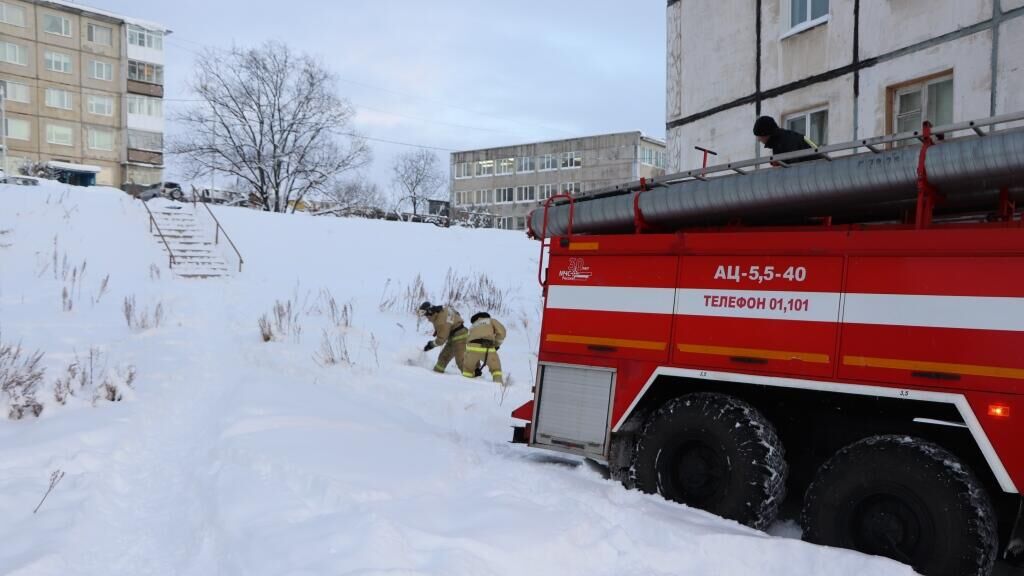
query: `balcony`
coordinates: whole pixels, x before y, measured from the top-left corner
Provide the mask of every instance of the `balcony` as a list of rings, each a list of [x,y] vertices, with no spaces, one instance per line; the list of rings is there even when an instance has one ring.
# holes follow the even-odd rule
[[[127,91],[130,93],[148,96],[152,97],[163,98],[164,94],[164,88],[162,85],[143,82],[128,79],[127,84]]]

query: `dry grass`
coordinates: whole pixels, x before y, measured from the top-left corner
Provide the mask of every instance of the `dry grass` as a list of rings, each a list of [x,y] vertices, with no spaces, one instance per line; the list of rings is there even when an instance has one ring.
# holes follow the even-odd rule
[[[264,342],[270,342],[276,340],[280,340],[290,337],[296,340],[300,339],[302,330],[298,312],[291,299],[284,302],[276,301],[270,314],[263,314],[258,321],[261,337]]]
[[[347,366],[351,366],[352,362],[345,335],[342,330],[336,330],[333,335],[327,330],[323,330],[320,348],[313,356],[315,362],[322,367],[342,365]]]
[[[384,287],[378,307],[382,311],[415,313],[420,303],[426,300],[440,304],[452,305],[468,315],[478,311],[486,311],[497,316],[504,315],[510,312],[509,306],[512,288],[501,288],[486,274],[464,275],[450,268],[440,289],[437,293],[428,291],[421,276],[417,275],[410,284],[403,289],[400,284],[389,279]]]
[[[36,398],[36,393],[45,376],[45,370],[41,365],[44,354],[40,351],[30,353],[24,350],[20,344],[8,344],[3,342],[0,333],[0,394],[6,403],[9,418],[19,420],[27,416],[39,416],[43,408]]]
[[[122,311],[128,328],[134,332],[139,332],[154,328],[159,328],[162,323],[164,313],[162,302],[158,301],[151,311],[149,308],[138,308],[134,295],[125,297],[123,304]]]
[[[102,351],[92,346],[86,357],[81,359],[76,352],[74,359],[68,364],[63,373],[55,382],[53,391],[55,401],[63,406],[71,396],[87,398],[95,405],[100,400],[115,402],[123,400],[123,387],[132,388],[137,377],[136,367],[132,366],[120,367],[111,372],[108,368]]]

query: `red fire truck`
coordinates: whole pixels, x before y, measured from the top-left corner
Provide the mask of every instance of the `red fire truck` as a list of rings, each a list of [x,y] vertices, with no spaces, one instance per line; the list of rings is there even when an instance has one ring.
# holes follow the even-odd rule
[[[895,558],[928,575],[989,574],[997,558],[1021,553],[1021,487],[1024,483],[1024,232],[1016,200],[1024,197],[1024,131],[1012,127],[1024,113],[906,133],[700,169],[578,196],[554,197],[530,216],[530,234],[541,241],[539,279],[545,290],[535,398],[514,411],[515,441],[598,460],[623,484],[762,529],[774,522],[783,503],[798,512],[806,540]]]

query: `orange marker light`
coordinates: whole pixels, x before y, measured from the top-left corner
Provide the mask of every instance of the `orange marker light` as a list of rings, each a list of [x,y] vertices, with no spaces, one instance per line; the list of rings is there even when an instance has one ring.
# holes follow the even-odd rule
[[[992,404],[988,406],[988,415],[993,417],[1002,418],[1008,418],[1010,415],[1010,407],[1006,405],[1000,404]]]

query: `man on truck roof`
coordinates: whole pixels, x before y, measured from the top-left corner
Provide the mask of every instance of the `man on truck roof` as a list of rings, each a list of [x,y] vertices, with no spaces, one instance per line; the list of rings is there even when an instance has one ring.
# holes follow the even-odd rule
[[[775,155],[817,148],[817,144],[804,135],[791,130],[780,128],[774,119],[769,116],[761,116],[755,121],[753,132],[759,141]],[[817,155],[811,155],[806,157],[789,160],[786,163],[794,163],[817,159]]]

